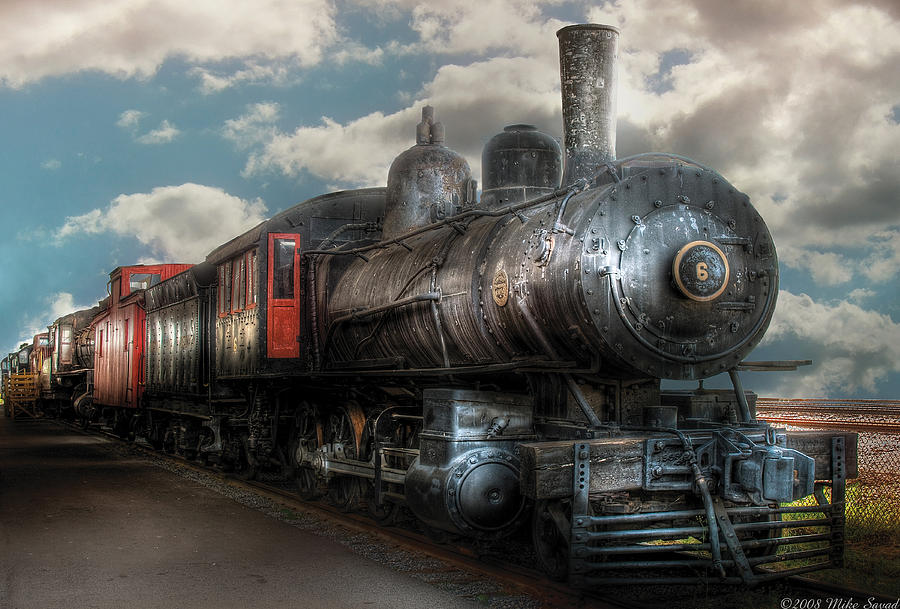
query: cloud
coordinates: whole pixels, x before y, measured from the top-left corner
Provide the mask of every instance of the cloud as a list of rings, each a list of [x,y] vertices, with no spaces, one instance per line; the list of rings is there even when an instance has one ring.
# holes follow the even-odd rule
[[[836,0],[822,0],[811,5],[742,3],[722,5],[711,0],[664,1],[630,0],[591,9],[590,20],[620,25],[620,125],[625,121],[656,149],[677,151],[714,167],[750,196],[770,226],[784,264],[807,271],[819,286],[840,285],[859,278],[874,282],[893,280],[900,265],[896,246],[900,222],[900,128],[894,113],[900,93],[896,70],[900,57],[900,12],[893,3],[876,1],[847,3]],[[682,62],[666,66],[666,59],[677,55]],[[658,34],[661,21],[667,24],[665,37]],[[620,146],[619,155],[636,151]],[[654,86],[663,78],[667,87]]]
[[[62,165],[62,164],[58,159],[52,158],[41,163],[41,168],[52,171],[58,170]]]
[[[65,224],[57,231],[57,239],[63,239],[80,233],[91,234],[97,234],[106,230],[106,219],[102,211],[98,209],[95,209],[82,215],[67,217]]]
[[[353,41],[346,41],[341,43],[331,57],[339,65],[353,62],[371,65],[380,65],[385,57],[385,50],[379,47],[372,49]]]
[[[48,77],[83,71],[97,71],[123,78],[152,76],[166,59],[179,56],[196,65],[217,63],[230,59],[288,59],[300,66],[315,65],[338,39],[334,20],[337,7],[328,0],[265,0],[231,3],[226,7],[214,0],[199,0],[187,4],[178,0],[125,0],[113,3],[102,0],[73,0],[68,2],[38,3],[27,0],[10,0],[0,4],[0,84],[17,87]]]
[[[148,145],[159,145],[169,143],[179,136],[181,132],[178,128],[167,120],[162,121],[157,129],[152,130],[142,135],[138,136],[137,131],[142,120],[149,115],[145,112],[134,109],[129,109],[121,113],[116,123],[117,126],[130,132],[133,136],[135,141],[141,144]]]
[[[464,66],[448,65],[441,67],[433,80],[420,91],[411,105],[388,116],[378,111],[343,124],[324,116],[319,124],[299,127],[292,133],[272,132],[262,146],[252,151],[244,170],[246,176],[272,171],[291,176],[306,172],[342,186],[372,186],[385,184],[389,166],[395,156],[415,143],[415,126],[421,119],[421,107],[429,103],[436,108],[436,118],[447,127],[447,145],[466,157],[476,177],[480,175],[481,149],[489,137],[511,122],[534,123],[549,131],[561,123],[556,58],[496,58]],[[516,99],[515,115],[511,116],[508,99]]]
[[[826,303],[817,302],[804,293],[798,295],[782,290],[779,295],[776,311],[763,344],[772,345],[779,344],[791,350],[799,359],[813,359],[813,367],[786,376],[772,394],[788,397],[797,396],[813,397],[840,394],[849,395],[876,391],[878,383],[900,372],[900,326],[887,315],[863,308],[849,301]]]
[[[871,281],[877,283],[884,283],[893,282],[900,272],[900,227],[893,227],[885,230],[878,231],[870,235],[867,240],[872,244],[872,252],[863,262],[862,266],[863,274]]]
[[[833,252],[823,252],[796,246],[788,239],[786,245],[778,248],[779,258],[782,263],[790,267],[802,270],[808,273],[815,283],[822,286],[832,286],[842,284],[851,280],[858,274],[847,256]]]
[[[212,249],[261,222],[267,210],[261,199],[249,201],[233,196],[218,188],[189,183],[176,186],[155,187],[150,193],[120,194],[105,210],[95,209],[82,215],[69,217],[56,233],[58,243],[82,234],[87,235],[110,232],[123,237],[136,239],[150,248],[152,257],[170,262],[195,263],[203,260]]]
[[[447,145],[466,156],[475,175],[479,175],[481,149],[487,138],[512,122],[531,122],[556,135],[560,126],[558,61],[554,31],[566,23],[542,14],[540,4],[529,0],[488,0],[476,3],[460,0],[428,4],[411,1],[358,0],[356,9],[375,22],[407,23],[417,39],[407,43],[394,42],[373,48],[345,39],[331,56],[338,64],[345,61],[381,63],[387,55],[429,54],[470,56],[468,63],[439,66],[432,81],[423,84],[416,93],[397,92],[407,106],[393,113],[375,112],[342,123],[324,115],[317,123],[308,123],[286,133],[268,129],[254,132],[267,135],[252,146],[243,174],[247,176],[273,171],[292,177],[307,172],[340,187],[384,185],[392,158],[414,143],[415,125],[419,122],[421,107],[428,102],[436,107],[437,118],[448,128]],[[248,139],[227,136],[245,149]],[[502,29],[485,25],[503,22]],[[510,101],[515,99],[515,112],[511,112]]]
[[[49,325],[58,318],[73,312],[90,308],[96,304],[82,305],[76,305],[73,294],[66,292],[57,292],[43,299],[41,310],[35,314],[23,317],[19,325],[21,329],[19,338],[13,346],[2,352],[7,353],[17,350],[20,344],[24,342],[31,344],[35,335],[46,332]]]
[[[240,148],[245,149],[274,138],[276,133],[274,125],[279,118],[280,110],[279,104],[274,102],[263,102],[247,105],[247,113],[235,119],[226,120],[221,132],[224,138],[233,142]]]
[[[856,304],[860,304],[865,301],[873,298],[878,294],[874,291],[869,289],[863,288],[859,288],[851,291],[848,295],[848,300]]]
[[[841,240],[823,243],[820,235],[808,234],[809,228],[800,228],[789,235],[782,235],[777,241],[783,244],[778,247],[779,259],[784,265],[807,272],[818,285],[825,286],[841,285],[853,281],[867,281],[874,285],[893,282],[900,273],[900,226],[892,226],[881,230],[865,227],[849,228],[840,232]],[[819,230],[836,239],[836,235],[820,228]],[[834,251],[820,251],[829,248]]]
[[[134,109],[129,109],[121,113],[116,123],[118,127],[129,130],[136,130],[140,122],[147,114],[144,112]]]
[[[542,3],[531,0],[482,0],[478,2],[467,0],[448,0],[438,3],[424,3],[411,0],[390,3],[409,14],[409,26],[418,36],[418,40],[408,45],[402,45],[396,50],[406,53],[420,53],[425,52],[448,55],[473,54],[481,56],[489,55],[536,56],[555,50],[556,40],[553,32],[568,23],[544,15],[541,9],[554,5],[553,1]],[[503,24],[497,28],[492,24]]]
[[[190,70],[190,74],[200,79],[199,90],[206,95],[214,94],[239,85],[250,84],[263,84],[281,86],[287,85],[296,80],[289,63],[274,61],[264,64],[258,61],[248,61],[244,67],[235,71],[219,70],[202,67],[196,67]]]
[[[168,143],[172,141],[182,132],[173,125],[167,120],[163,120],[158,128],[136,138],[135,141],[142,144],[149,145],[158,145]]]

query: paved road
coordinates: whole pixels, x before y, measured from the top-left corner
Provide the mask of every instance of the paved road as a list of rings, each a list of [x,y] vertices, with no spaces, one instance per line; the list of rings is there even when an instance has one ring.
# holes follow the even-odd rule
[[[124,457],[109,441],[72,432],[47,421],[15,421],[0,416],[0,609],[162,608],[223,609],[251,607],[257,609],[289,607],[391,609],[414,608],[442,609],[480,606],[368,560],[330,540],[287,525],[135,457]]]

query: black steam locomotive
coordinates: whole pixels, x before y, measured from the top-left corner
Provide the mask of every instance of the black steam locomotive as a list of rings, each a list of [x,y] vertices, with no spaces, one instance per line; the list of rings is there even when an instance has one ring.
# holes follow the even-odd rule
[[[337,505],[365,504],[376,518],[387,520],[405,508],[432,529],[482,539],[503,538],[530,523],[537,558],[550,574],[580,584],[717,581],[753,583],[770,577],[766,563],[803,558],[803,565],[778,576],[841,563],[844,478],[855,473],[855,436],[837,433],[785,433],[755,420],[755,395],[742,389],[738,375],[746,356],[761,339],[774,312],[778,283],[777,255],[766,225],[745,196],[712,169],[670,153],[615,158],[616,28],[582,24],[559,30],[566,162],[556,141],[528,125],[510,125],[484,149],[482,197],[464,159],[444,146],[444,129],[427,106],[416,129],[416,145],[395,158],[385,187],[333,193],[298,204],[214,250],[205,262],[145,290],[143,406],[134,412],[134,431],[170,451],[234,468],[248,476],[268,467],[292,475],[305,496],[325,494]],[[662,391],[661,379],[702,379],[727,370],[735,390]],[[785,512],[807,514],[807,533],[798,533],[781,519]],[[807,507],[780,507],[808,496],[816,497]]]

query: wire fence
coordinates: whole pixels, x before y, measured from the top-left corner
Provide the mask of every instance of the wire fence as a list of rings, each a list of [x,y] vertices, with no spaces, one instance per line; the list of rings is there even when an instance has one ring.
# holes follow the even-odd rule
[[[845,509],[846,520],[845,533],[850,542],[873,540],[900,543],[900,433],[858,432],[858,477],[847,481]],[[815,504],[815,498],[809,497],[798,504]],[[814,429],[814,426],[804,426],[803,429]],[[802,427],[790,426],[796,430]]]
[[[900,434],[874,433],[861,432],[859,436],[859,478],[849,482],[846,512],[847,518],[847,533],[850,538],[863,538],[875,536],[887,536],[900,538]]]
[[[900,400],[841,400],[814,398],[798,399],[758,398],[757,407],[761,419],[770,420],[777,426],[792,429],[831,430],[844,429],[858,433],[858,478],[848,480],[846,500],[846,534],[851,542],[879,538],[900,545]]]

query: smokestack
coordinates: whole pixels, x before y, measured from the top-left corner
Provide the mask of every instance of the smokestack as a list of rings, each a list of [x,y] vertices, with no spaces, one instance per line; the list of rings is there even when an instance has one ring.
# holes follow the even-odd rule
[[[616,119],[616,63],[619,32],[616,27],[594,24],[584,24],[565,27],[556,33],[559,39],[563,122],[564,129],[565,159],[562,187],[580,178],[588,178],[596,173],[599,166],[615,159]]]

